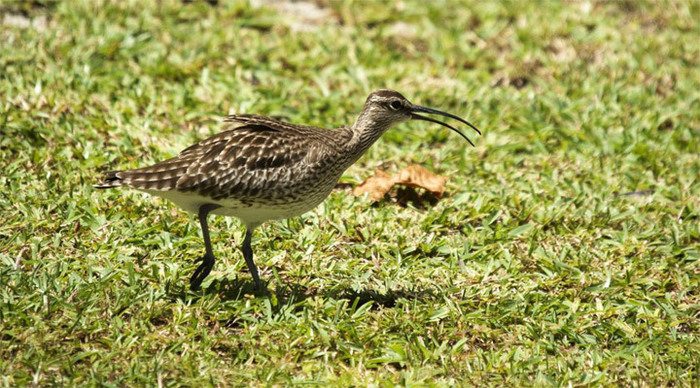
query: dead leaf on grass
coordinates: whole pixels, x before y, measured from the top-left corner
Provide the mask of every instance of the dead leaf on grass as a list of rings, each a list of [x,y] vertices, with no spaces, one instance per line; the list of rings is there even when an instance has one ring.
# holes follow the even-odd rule
[[[413,187],[422,188],[430,192],[437,197],[441,197],[445,190],[445,186],[447,178],[433,173],[427,169],[419,165],[414,164],[407,167],[399,172],[396,183],[399,184]]]
[[[368,192],[370,198],[374,201],[377,201],[383,198],[386,193],[388,193],[396,182],[395,178],[390,176],[384,171],[377,169],[374,176],[367,179],[359,185],[352,191],[355,196],[360,196]]]
[[[367,179],[359,185],[353,191],[354,195],[359,196],[367,193],[372,201],[379,201],[396,185],[407,186],[413,188],[422,188],[438,198],[444,194],[447,178],[433,173],[424,167],[417,165],[411,165],[401,170],[396,176],[391,176],[382,170],[378,169],[375,171],[375,175]]]

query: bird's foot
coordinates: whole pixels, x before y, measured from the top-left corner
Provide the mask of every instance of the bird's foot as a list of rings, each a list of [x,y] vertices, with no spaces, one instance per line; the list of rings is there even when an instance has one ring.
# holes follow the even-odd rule
[[[267,291],[267,285],[259,279],[254,279],[254,290],[257,292],[263,292]]]
[[[195,291],[199,289],[204,279],[208,276],[211,271],[213,267],[215,262],[215,257],[212,255],[206,254],[200,259],[202,262],[194,272],[190,279],[190,286],[191,290]]]

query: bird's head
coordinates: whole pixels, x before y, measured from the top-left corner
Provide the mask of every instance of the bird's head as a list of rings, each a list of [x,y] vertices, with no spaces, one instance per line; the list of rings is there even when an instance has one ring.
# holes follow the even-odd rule
[[[456,128],[448,124],[438,120],[420,115],[419,113],[432,114],[437,114],[457,120],[469,126],[479,134],[482,134],[476,127],[467,121],[455,115],[435,109],[413,104],[402,95],[394,90],[385,89],[381,89],[371,93],[366,100],[363,111],[358,122],[354,125],[359,126],[376,126],[380,128],[388,128],[393,125],[409,120],[419,120],[426,121],[442,125],[456,132],[469,142],[473,146],[472,141],[462,132]]]

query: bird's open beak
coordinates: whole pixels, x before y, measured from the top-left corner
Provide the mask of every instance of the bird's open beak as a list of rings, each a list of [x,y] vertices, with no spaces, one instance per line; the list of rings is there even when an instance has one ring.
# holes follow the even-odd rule
[[[448,128],[456,132],[469,142],[473,147],[474,144],[466,135],[456,128],[444,122],[428,117],[423,116],[416,113],[417,112],[432,114],[437,114],[451,118],[459,121],[467,125],[477,132],[481,136],[481,132],[476,127],[467,121],[455,115],[449,113],[434,109],[417,105],[412,105],[410,109],[411,111],[411,118],[417,120],[421,120],[439,124]]]

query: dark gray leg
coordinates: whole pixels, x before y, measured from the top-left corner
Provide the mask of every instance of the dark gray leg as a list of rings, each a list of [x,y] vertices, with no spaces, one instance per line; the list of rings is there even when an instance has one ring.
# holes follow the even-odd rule
[[[206,204],[199,207],[198,215],[202,231],[203,238],[205,246],[205,255],[201,258],[202,262],[194,272],[190,280],[190,286],[192,290],[198,290],[202,282],[208,275],[211,271],[215,262],[215,256],[214,256],[210,239],[207,220],[208,213],[221,206],[211,204]]]
[[[256,288],[259,290],[263,289],[263,285],[259,277],[258,271],[256,266],[253,260],[253,253],[251,245],[251,240],[252,236],[253,228],[247,227],[245,237],[241,249],[243,253],[247,266],[252,276],[255,283]]]

